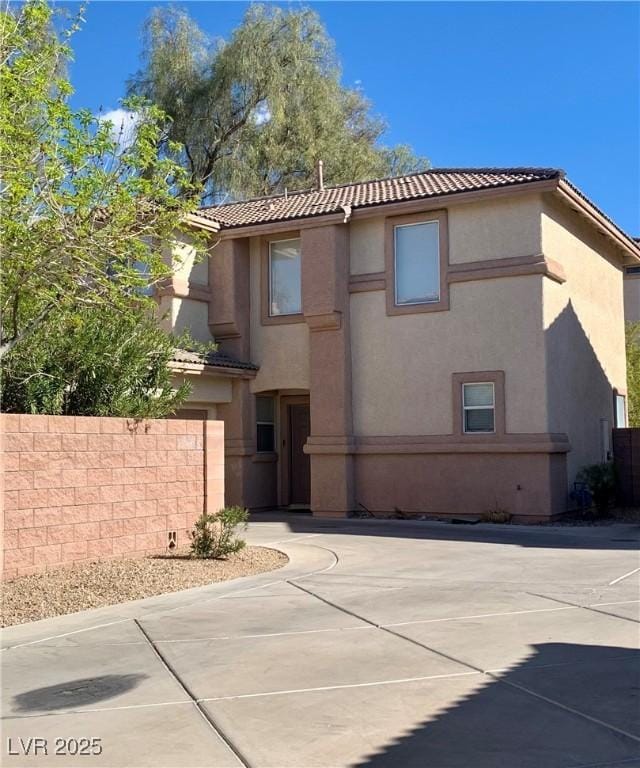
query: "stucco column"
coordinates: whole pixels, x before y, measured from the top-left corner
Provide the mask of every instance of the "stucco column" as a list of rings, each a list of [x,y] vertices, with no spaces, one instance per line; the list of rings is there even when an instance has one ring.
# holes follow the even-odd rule
[[[242,360],[248,360],[250,356],[250,259],[249,238],[239,238],[220,241],[209,250],[209,280],[212,297],[209,307],[209,326],[211,332],[223,351]]]
[[[353,455],[349,452],[352,440],[351,367],[348,282],[349,266],[349,233],[347,225],[340,224],[305,229],[301,233],[303,307],[305,319],[310,331],[310,398],[311,432],[305,451],[310,454],[311,472],[311,510],[317,516],[344,516],[354,508]]]
[[[254,399],[250,392],[249,379],[238,378],[233,381],[231,403],[221,403],[217,405],[217,416],[224,421],[225,471],[225,505],[250,506],[249,495],[249,488],[252,465],[252,457],[255,451],[254,434]]]
[[[209,328],[221,350],[241,360],[250,360],[250,254],[248,237],[220,241],[211,248],[209,258],[209,280],[212,296],[209,308]],[[227,505],[250,506],[250,484],[252,455],[255,451],[254,429],[254,407],[248,379],[239,378],[232,381],[232,402],[217,405],[217,416],[224,421],[225,449],[225,501]]]

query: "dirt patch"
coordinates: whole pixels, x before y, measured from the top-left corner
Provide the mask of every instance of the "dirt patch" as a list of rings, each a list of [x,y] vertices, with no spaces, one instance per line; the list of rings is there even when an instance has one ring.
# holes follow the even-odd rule
[[[276,550],[260,547],[248,547],[222,560],[199,560],[188,557],[186,553],[164,556],[98,561],[16,578],[3,584],[1,626],[8,626],[75,612],[158,595],[269,571],[282,567],[288,562],[287,556]]]

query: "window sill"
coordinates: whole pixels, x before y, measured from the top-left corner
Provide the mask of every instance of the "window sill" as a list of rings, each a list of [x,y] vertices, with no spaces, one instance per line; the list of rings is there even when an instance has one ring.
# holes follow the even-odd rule
[[[396,304],[391,296],[387,303],[387,316],[391,316],[446,311],[450,310],[448,296],[444,296],[439,302],[430,302],[406,304]]]
[[[302,323],[306,321],[302,313],[297,313],[295,314],[289,314],[272,316],[264,314],[261,319],[261,323],[263,326],[272,325],[278,325]]]
[[[268,452],[256,452],[252,457],[252,462],[257,463],[273,463],[277,462],[278,458],[278,454],[274,451]]]

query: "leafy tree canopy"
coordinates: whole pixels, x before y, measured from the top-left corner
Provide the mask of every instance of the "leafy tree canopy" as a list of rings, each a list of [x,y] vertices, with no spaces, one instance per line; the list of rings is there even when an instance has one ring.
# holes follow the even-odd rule
[[[640,427],[640,323],[627,323],[626,328],[626,348],[627,370],[627,395],[628,423],[630,427]]]
[[[190,393],[187,385],[173,389],[169,363],[175,352],[176,340],[162,330],[151,307],[142,306],[123,312],[118,308],[106,305],[99,309],[89,306],[55,316],[56,322],[42,323],[24,344],[18,345],[7,358],[1,373],[3,410],[8,412],[71,415],[118,416],[137,418],[161,418],[175,411]]]
[[[369,103],[360,91],[343,87],[333,44],[316,13],[310,10],[284,10],[276,6],[252,5],[228,41],[216,41],[207,36],[185,11],[165,6],[153,10],[146,24],[141,70],[129,81],[129,93],[143,96],[159,106],[172,118],[166,135],[184,146],[175,156],[188,169],[190,181],[203,189],[203,197],[215,200],[262,195],[312,186],[316,161],[323,159],[327,183],[340,183],[415,171],[429,167],[426,159],[415,156],[408,146],[382,147],[377,143],[386,128],[383,121],[371,115]]]
[[[107,342],[138,327],[136,347],[148,362],[151,339],[167,350],[147,320],[155,307],[148,288],[171,275],[172,266],[166,256],[166,246],[185,225],[185,215],[198,205],[183,168],[158,148],[166,141],[167,116],[140,98],[127,106],[136,113],[135,125],[124,143],[114,127],[85,110],[73,111],[68,102],[72,89],[64,74],[70,54],[69,39],[82,21],[78,19],[59,34],[53,33],[52,12],[45,0],[30,0],[14,7],[4,4],[0,12],[0,156],[2,183],[0,187],[0,254],[3,280],[0,287],[2,383],[9,402],[27,411],[54,409],[74,389],[80,401],[74,376],[65,381],[66,394],[27,396],[46,387],[56,369],[82,368],[78,355],[87,355],[86,370],[92,370],[90,339],[95,337],[96,347],[109,360],[115,360],[120,351],[109,351]],[[94,367],[95,386],[99,386],[107,369]],[[167,144],[172,154],[179,152],[177,145]],[[72,336],[79,346],[76,351],[68,341]],[[179,187],[184,194],[178,198],[175,193]],[[143,344],[140,334],[149,333]]]

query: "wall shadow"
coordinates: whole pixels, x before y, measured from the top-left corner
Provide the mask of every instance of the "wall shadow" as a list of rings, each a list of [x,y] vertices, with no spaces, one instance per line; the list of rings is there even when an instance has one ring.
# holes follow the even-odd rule
[[[340,520],[314,518],[309,514],[276,512],[272,513],[256,512],[251,514],[250,522],[284,522],[292,533],[317,533],[412,539],[434,541],[453,541],[498,544],[522,547],[557,549],[631,550],[640,551],[640,524],[624,524],[623,528],[608,525],[584,527],[580,526],[559,528],[557,532],[550,526],[495,525],[491,524],[459,525],[448,522],[427,522],[407,520],[376,520],[352,518]]]
[[[470,694],[435,714],[374,753],[354,764],[358,768],[540,768],[630,765],[640,758],[639,692],[640,688],[640,652],[621,647],[549,643],[534,646],[530,657],[478,688],[474,686]],[[440,681],[424,691],[425,708],[433,706],[432,700],[437,698]]]
[[[603,419],[608,423],[609,452],[611,450],[611,431],[614,426],[614,396],[613,387],[580,321],[570,300],[545,332],[546,350],[546,380],[550,433],[568,433],[572,449],[567,455],[567,473],[570,490],[573,486],[577,470],[589,464],[600,463],[603,459]]]

